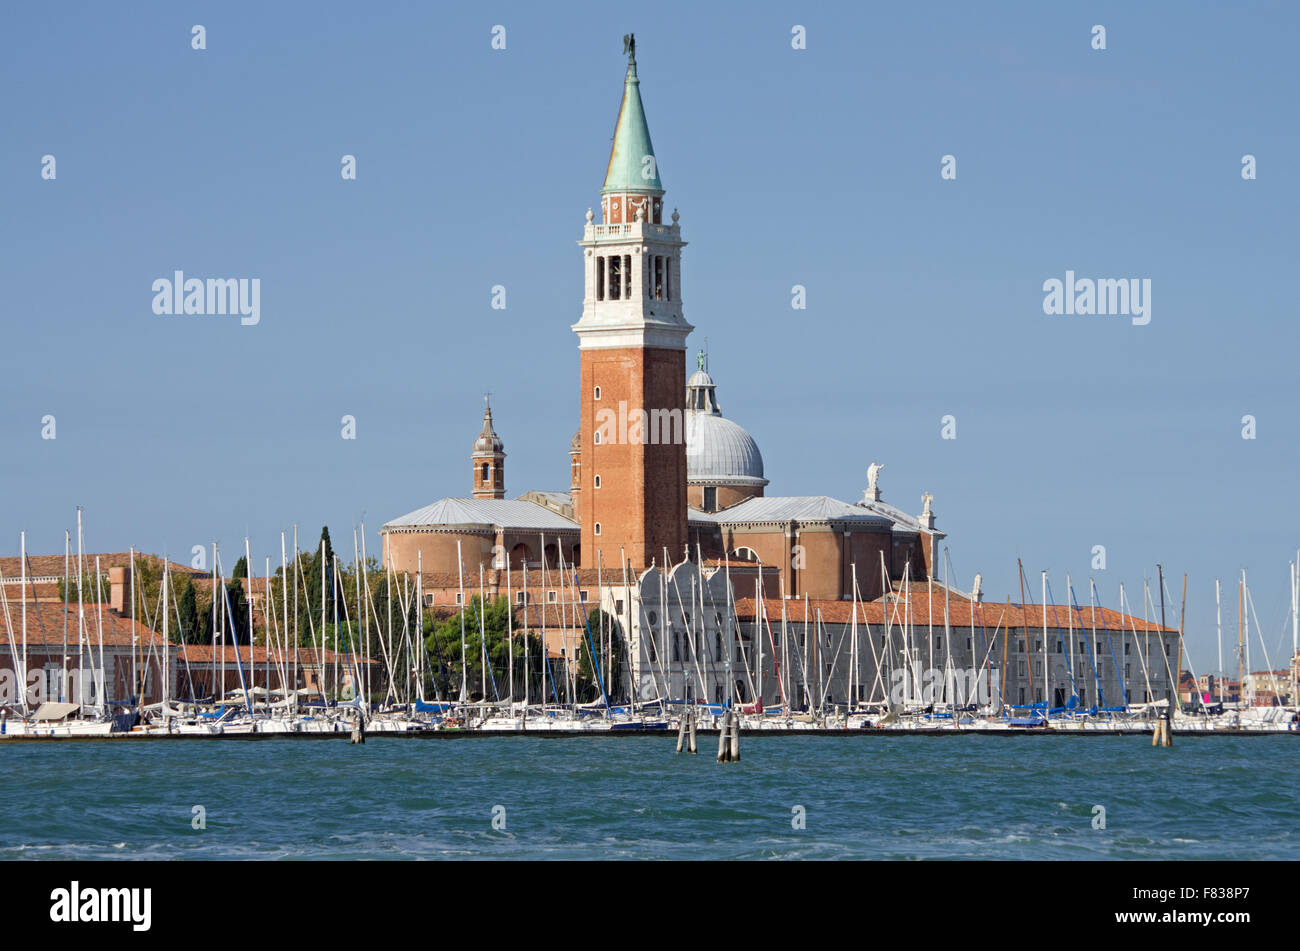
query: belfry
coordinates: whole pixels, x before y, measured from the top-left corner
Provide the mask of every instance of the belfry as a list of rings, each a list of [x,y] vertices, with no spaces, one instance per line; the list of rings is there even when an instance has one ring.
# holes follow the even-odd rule
[[[581,526],[581,563],[584,568],[619,565],[624,556],[638,572],[656,561],[681,559],[687,542],[686,444],[684,416],[686,339],[693,328],[683,317],[681,286],[681,235],[675,210],[670,223],[664,223],[664,192],[640,94],[633,37],[624,42],[630,58],[601,196],[601,223],[589,209],[582,241],[585,289],[581,318],[572,328],[580,340],[579,430],[575,458],[575,515]]]

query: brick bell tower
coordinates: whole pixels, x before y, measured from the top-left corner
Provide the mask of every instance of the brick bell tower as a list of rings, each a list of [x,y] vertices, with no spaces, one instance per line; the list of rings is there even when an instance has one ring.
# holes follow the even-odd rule
[[[475,441],[472,456],[472,496],[476,499],[503,499],[505,495],[504,470],[505,455],[502,439],[494,432],[491,409],[485,398],[485,411],[482,431]]]
[[[629,64],[601,197],[602,223],[588,210],[582,242],[586,286],[581,319],[571,327],[580,338],[580,423],[573,481],[580,486],[581,566],[596,568],[598,551],[605,569],[618,570],[621,548],[636,571],[662,561],[665,547],[672,562],[682,559],[687,541],[687,478],[684,411],[686,339],[693,327],[684,320],[681,301],[681,238],[675,210],[670,224],[664,222],[663,190],[639,90],[633,36],[624,37]]]

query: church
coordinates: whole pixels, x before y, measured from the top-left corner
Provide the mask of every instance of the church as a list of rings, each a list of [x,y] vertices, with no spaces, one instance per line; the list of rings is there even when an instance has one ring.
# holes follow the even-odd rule
[[[569,447],[570,484],[567,491],[532,491],[507,499],[504,442],[487,405],[479,435],[472,443],[470,497],[444,498],[384,524],[384,563],[402,571],[444,575],[544,566],[632,573],[689,560],[768,566],[787,598],[851,599],[853,568],[857,566],[859,598],[875,599],[907,572],[914,581],[929,578],[943,533],[936,531],[928,495],[921,515],[910,514],[883,501],[873,462],[863,499],[848,503],[828,496],[771,496],[759,446],[740,424],[724,416],[703,351],[687,379],[687,340],[694,328],[683,315],[681,219],[676,209],[669,215],[641,95],[634,51],[629,61],[600,199],[600,222],[588,208],[581,242],[585,294],[580,319],[571,327],[578,341],[578,428]]]
[[[632,42],[600,202],[600,221],[588,208],[580,242],[584,290],[580,317],[570,328],[578,340],[578,426],[568,448],[570,479],[568,490],[532,490],[507,499],[505,445],[489,404],[470,450],[470,495],[437,500],[382,526],[384,567],[420,576],[425,607],[453,611],[476,593],[511,599],[515,629],[540,633],[549,656],[571,661],[584,638],[588,605],[598,604],[629,650],[618,698],[727,700],[802,708],[848,700],[905,702],[927,697],[922,668],[944,668],[939,696],[962,701],[995,693],[1010,702],[1110,702],[1134,686],[1134,695],[1163,696],[1172,632],[1115,612],[1068,605],[985,604],[978,584],[965,593],[942,584],[943,539],[926,492],[918,515],[883,500],[880,463],[866,460],[867,484],[860,499],[771,495],[759,446],[739,423],[725,415],[703,351],[689,377],[687,340],[695,328],[684,318],[681,215],[667,205],[640,91]],[[1128,649],[1137,645],[1145,690],[1139,690]],[[1114,659],[1112,633],[1122,642],[1124,671]]]

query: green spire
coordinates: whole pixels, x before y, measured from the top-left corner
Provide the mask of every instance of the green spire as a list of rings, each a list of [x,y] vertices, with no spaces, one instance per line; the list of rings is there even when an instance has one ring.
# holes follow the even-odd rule
[[[625,37],[625,49],[630,54],[624,90],[602,193],[622,192],[662,194],[663,192],[639,89],[634,49]]]

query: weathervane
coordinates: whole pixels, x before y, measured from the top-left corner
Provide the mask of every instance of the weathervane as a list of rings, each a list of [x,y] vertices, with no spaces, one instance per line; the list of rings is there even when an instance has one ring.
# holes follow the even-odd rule
[[[634,33],[624,34],[623,41],[624,45],[623,54],[629,56],[630,62],[635,63],[635,40]]]

